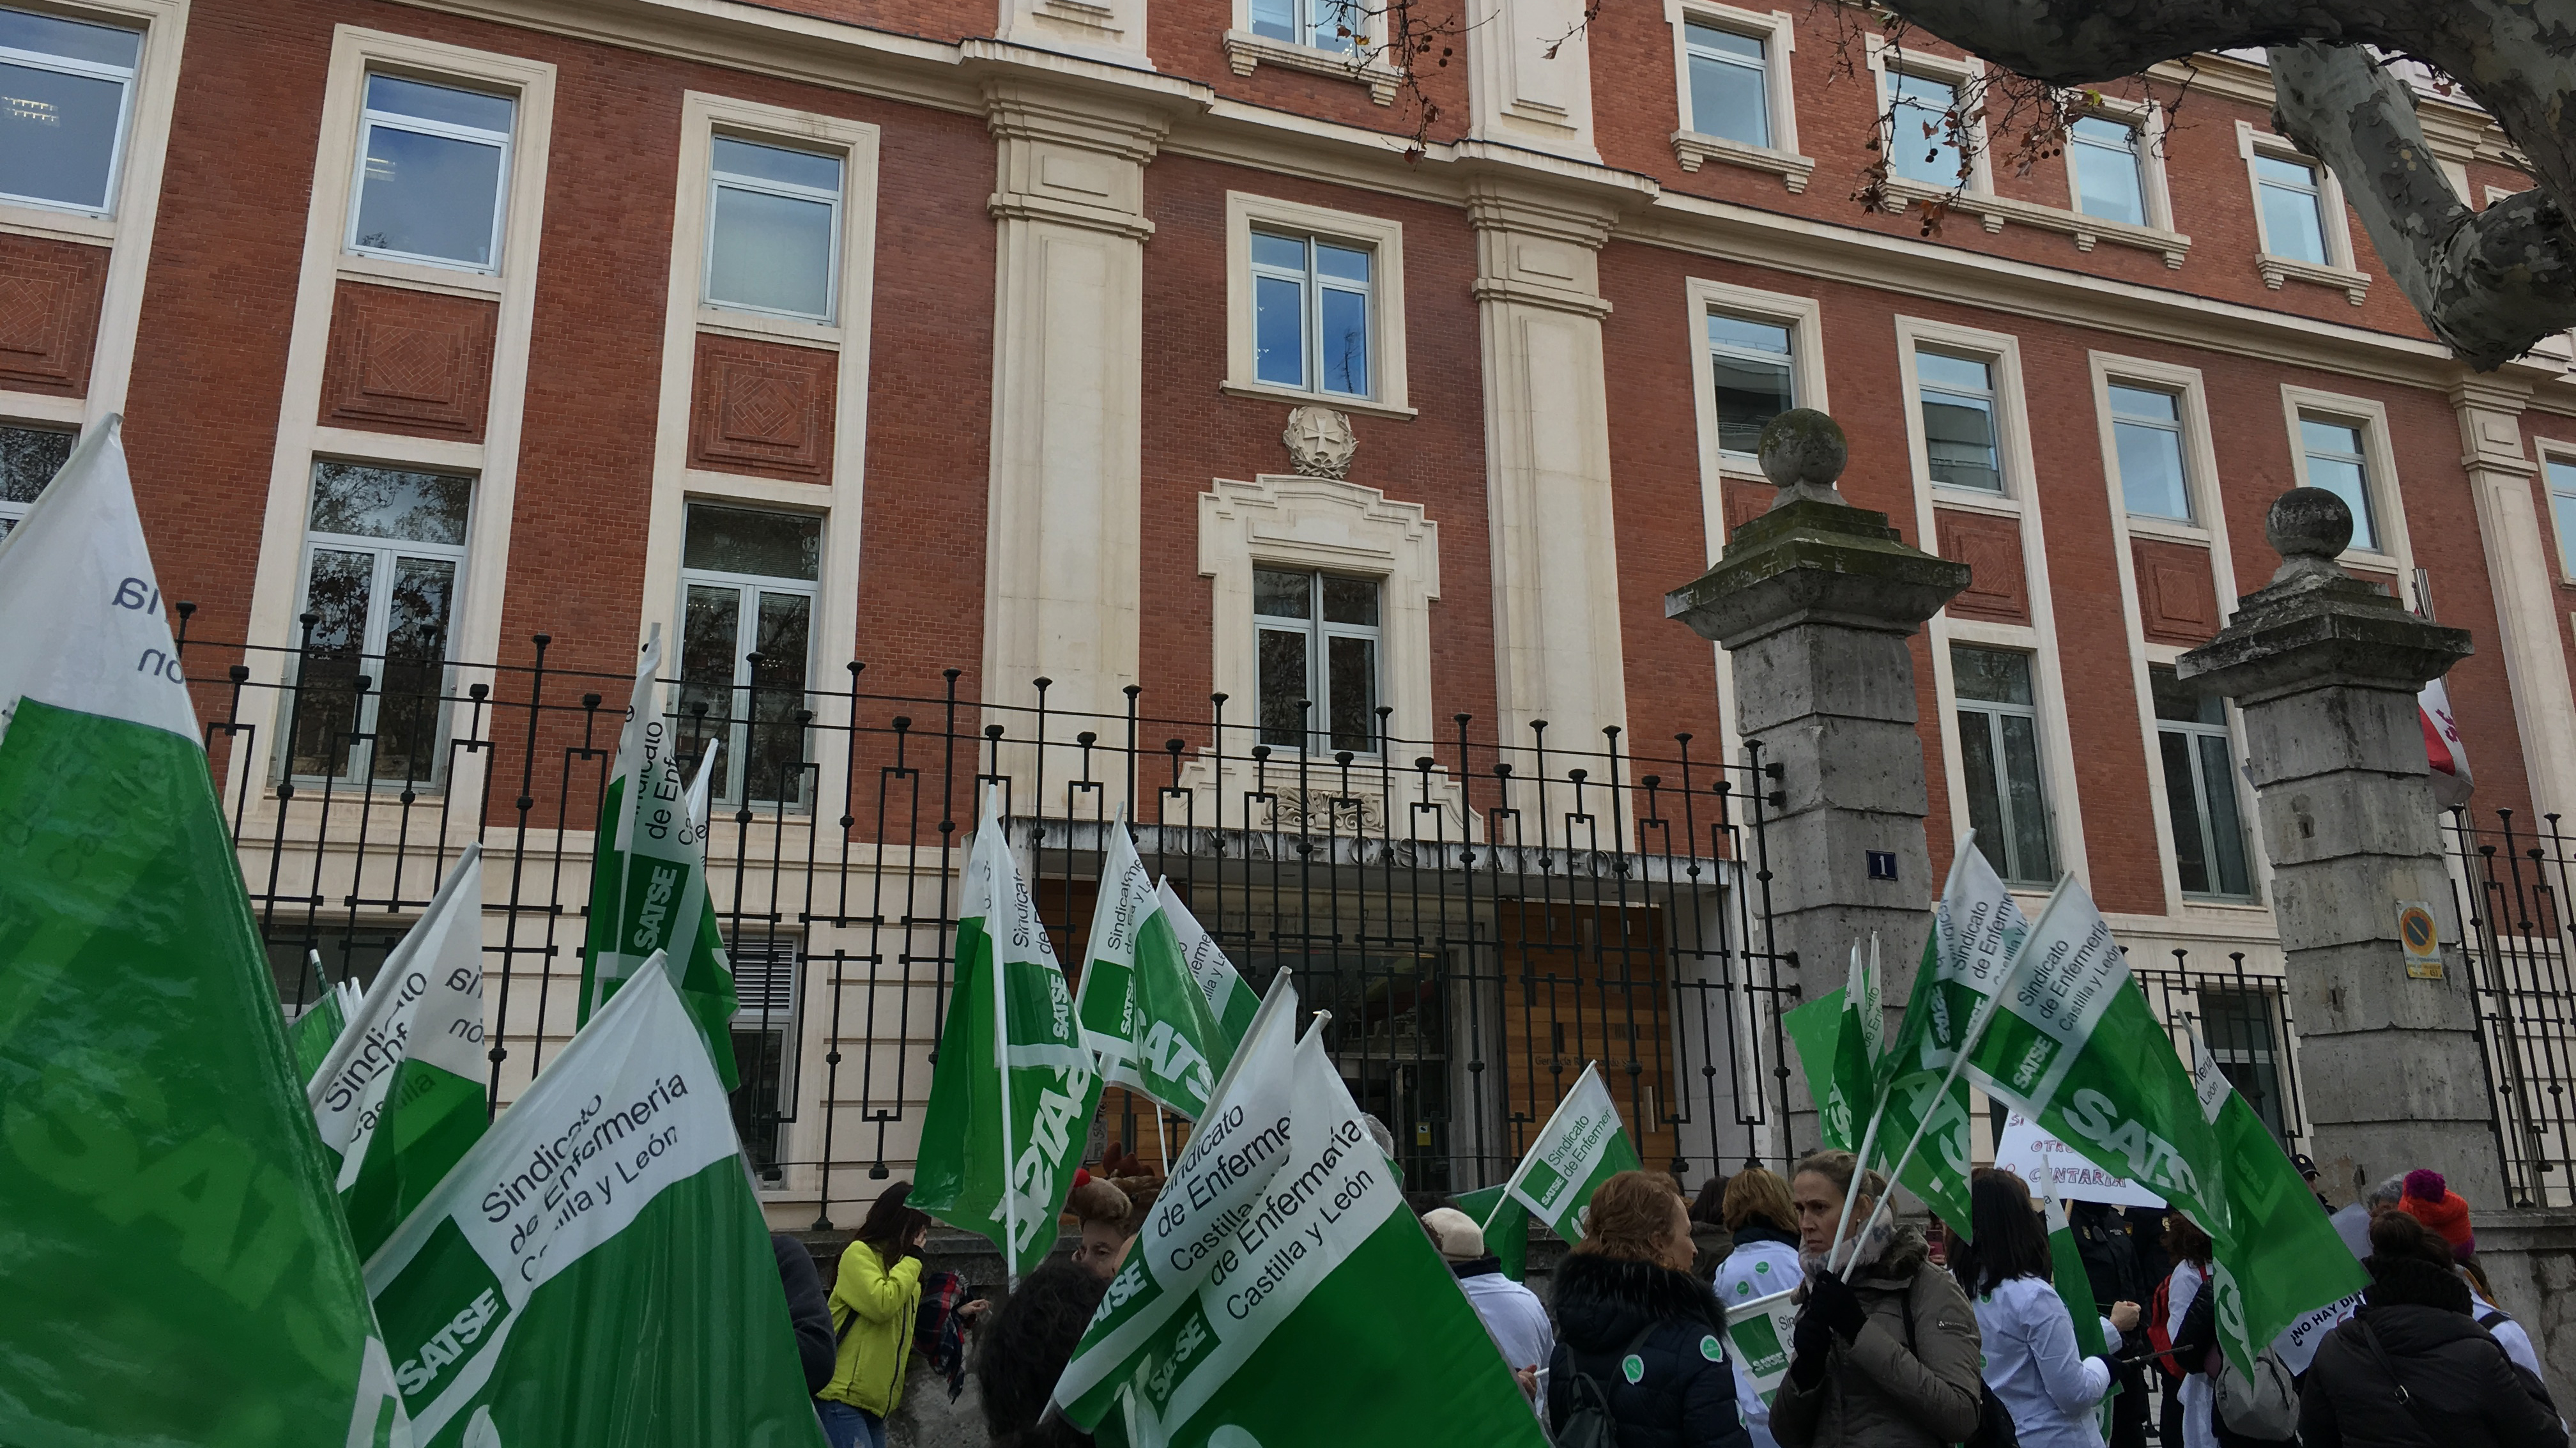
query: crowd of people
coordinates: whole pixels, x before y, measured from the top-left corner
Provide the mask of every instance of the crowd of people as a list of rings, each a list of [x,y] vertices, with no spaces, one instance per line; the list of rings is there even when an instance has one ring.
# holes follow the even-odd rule
[[[1755,1165],[1685,1197],[1673,1176],[1634,1170],[1607,1179],[1590,1200],[1583,1236],[1554,1268],[1546,1297],[1505,1273],[1480,1221],[1443,1199],[1422,1199],[1421,1227],[1560,1448],[2178,1448],[2568,1448],[2528,1332],[2500,1310],[2477,1258],[2468,1205],[2432,1170],[2389,1179],[2335,1218],[2370,1278],[2361,1310],[2324,1336],[2303,1373],[2265,1351],[2249,1379],[2218,1348],[2209,1238],[2182,1213],[2074,1202],[2068,1220],[2087,1281],[2062,1293],[2040,1208],[2019,1176],[1985,1167],[1971,1176],[1968,1233],[1875,1212],[1888,1187],[1846,1152],[1817,1152],[1783,1176]],[[871,1207],[827,1291],[801,1243],[776,1238],[780,1271],[818,1413],[832,1448],[880,1448],[916,1357],[958,1393],[971,1361],[991,1442],[1004,1448],[1079,1448],[1092,1440],[1046,1408],[1050,1391],[1142,1226],[1156,1183],[1107,1176],[1080,1180],[1066,1203],[1077,1245],[1031,1274],[995,1308],[922,1258],[929,1222],[897,1181]],[[1787,1291],[1796,1305],[1787,1376],[1766,1399],[1727,1338],[1728,1313]],[[2103,1351],[2085,1354],[2068,1300],[2094,1302]]]

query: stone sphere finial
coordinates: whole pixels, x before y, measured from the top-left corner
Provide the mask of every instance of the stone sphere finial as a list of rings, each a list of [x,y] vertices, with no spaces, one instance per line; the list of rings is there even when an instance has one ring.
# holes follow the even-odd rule
[[[1805,487],[1829,494],[1848,462],[1848,444],[1842,427],[1825,412],[1808,408],[1793,408],[1776,415],[1762,430],[1758,444],[1759,463],[1768,480],[1783,490]]]
[[[2274,501],[2266,517],[2266,537],[2285,561],[2309,558],[2332,562],[2350,545],[2355,524],[2348,504],[2335,493],[2315,487],[2295,487],[2283,493]]]

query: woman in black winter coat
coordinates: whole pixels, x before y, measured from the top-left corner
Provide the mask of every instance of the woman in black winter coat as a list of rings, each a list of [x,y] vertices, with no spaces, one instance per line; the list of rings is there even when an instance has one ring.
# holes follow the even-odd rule
[[[1618,1448],[1750,1448],[1750,1438],[1738,1419],[1734,1374],[1725,1356],[1725,1317],[1708,1282],[1692,1275],[1693,1245],[1687,1208],[1668,1178],[1626,1171],[1603,1182],[1590,1203],[1584,1236],[1558,1269],[1555,1288],[1558,1345],[1551,1361],[1548,1388],[1550,1422],[1561,1430],[1577,1401],[1578,1374],[1597,1384],[1616,1428]]]
[[[2324,1339],[2302,1384],[2299,1436],[2306,1448],[2564,1448],[2569,1438],[2543,1385],[2511,1360],[2473,1316],[2467,1284],[2453,1272],[2450,1245],[2404,1212],[2388,1212],[2371,1223],[2372,1256],[2363,1263],[2373,1278],[2362,1310]]]

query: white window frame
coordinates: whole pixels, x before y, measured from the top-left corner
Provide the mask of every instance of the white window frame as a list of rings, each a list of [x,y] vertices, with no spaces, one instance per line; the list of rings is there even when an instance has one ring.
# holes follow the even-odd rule
[[[1361,250],[1341,243],[1340,238],[1305,232],[1290,234],[1256,226],[1255,234],[1296,241],[1305,256],[1301,267],[1288,268],[1254,259],[1251,264],[1254,287],[1257,334],[1258,282],[1263,279],[1286,281],[1297,287],[1301,302],[1299,325],[1301,379],[1314,385],[1286,389],[1311,394],[1325,401],[1369,401],[1373,393],[1377,327],[1373,253],[1369,253],[1371,278],[1364,280],[1327,276],[1316,263],[1315,249],[1332,244],[1343,250]],[[1358,294],[1367,322],[1367,348],[1362,367],[1368,372],[1370,391],[1354,392],[1332,389],[1321,382],[1327,370],[1323,353],[1325,293]]]
[[[765,1193],[788,1190],[797,1124],[795,1109],[803,1073],[805,978],[810,959],[810,939],[800,932],[765,926],[756,938],[737,921],[725,946],[738,979],[762,971],[782,971],[785,979],[785,1006],[753,1005],[754,995],[746,992],[727,1028],[777,1032],[780,1041],[778,1103],[782,1119],[775,1123],[778,1176],[763,1176],[759,1167],[750,1168],[756,1187]],[[779,949],[790,953],[783,967],[773,959]]]
[[[1985,68],[1979,60],[1955,58],[1889,45],[1882,35],[1872,33],[1866,36],[1867,66],[1872,76],[1872,91],[1879,117],[1877,124],[1883,156],[1892,157],[1895,138],[1891,122],[1891,74],[1900,73],[1955,86],[1963,137],[1972,150],[1968,177],[1936,186],[1889,170],[1886,209],[1900,212],[1908,202],[1948,196],[1955,191],[1970,195],[1989,195],[1994,191],[1982,101]]]
[[[2549,471],[2552,465],[2576,470],[2576,445],[2551,439],[2535,439],[2540,464],[2543,502],[2551,521],[2555,573],[2559,582],[2576,586],[2576,534],[2560,523],[2556,503],[2559,490]],[[2576,479],[2571,479],[2568,496],[2576,499]]]
[[[477,86],[446,75],[415,73],[406,68],[371,66],[360,85],[358,128],[342,243],[348,254],[432,268],[496,276],[504,266],[504,246],[507,237],[523,97],[514,92],[502,96],[511,103],[513,132],[502,133],[369,108],[364,97],[369,84],[376,76],[491,95],[503,95],[488,84]],[[370,135],[378,127],[498,147],[501,163],[496,177],[489,263],[484,265],[360,244],[358,237]]]
[[[1946,502],[1963,496],[1981,499],[2018,498],[2028,485],[2029,473],[2017,475],[2007,456],[2004,391],[1996,358],[1975,349],[1920,343],[1906,351],[1904,372],[1910,380],[1906,398],[1913,436],[1920,440],[1920,475]],[[1993,433],[1998,486],[1993,492],[1944,482],[1932,476],[1928,454],[1928,425],[1923,413],[1925,389],[1929,388],[1953,397],[1972,399],[1982,396]],[[1945,384],[1927,383],[1921,379],[1918,358],[1925,350],[1949,359],[1979,363],[1987,370],[1988,384],[1982,395]]]
[[[2158,821],[2165,831],[2163,847],[2176,862],[2176,896],[2193,904],[2251,905],[2263,899],[2264,874],[2255,861],[2262,851],[2251,814],[2253,791],[2238,774],[2236,793],[2240,846],[2246,857],[2248,892],[2240,895],[2221,891],[2186,892],[2179,886],[2178,857],[2172,841],[2179,822],[2168,818]],[[2231,701],[2221,700],[2222,724],[2172,720],[2154,714],[2151,682],[2147,710],[2155,730],[2151,768],[2163,774],[2162,734],[2177,733],[2190,739],[2217,738],[2226,742],[2226,757],[2231,767],[2246,756],[2236,730],[2236,709]],[[2213,860],[2217,837],[2201,772],[2201,752],[2196,741],[2188,751],[2194,777],[2190,781],[2205,858]],[[2170,800],[2170,780],[2159,779],[2165,799]],[[2172,668],[2169,660],[2159,666]]]
[[[1298,72],[1354,81],[1366,86],[1373,104],[1390,106],[1405,78],[1405,71],[1394,63],[1382,38],[1373,39],[1365,32],[1355,37],[1355,52],[1263,36],[1253,31],[1252,0],[1232,0],[1230,26],[1221,39],[1230,69],[1237,75],[1250,75],[1263,63]],[[1383,15],[1383,5],[1370,9],[1364,2],[1360,10],[1364,23]]]
[[[1998,869],[2008,886],[2027,891],[2045,891],[2054,885],[2054,870],[2067,868],[2059,821],[2062,811],[2058,808],[2050,768],[2051,715],[2038,656],[2030,650],[1961,637],[1948,640],[1943,649],[1944,672],[1956,679],[1950,652],[1961,648],[2016,655],[2023,658],[2029,672],[2033,702],[2027,705],[1967,698],[1952,691],[1944,721],[1954,735],[1960,728],[1958,716],[1965,711],[1987,714],[1990,747],[2000,775],[2004,762],[2001,719],[2006,716],[2030,719],[2045,835],[2050,845],[2052,872],[2048,878],[2018,877]],[[1954,822],[1964,831],[1968,818],[1964,772],[1964,737],[1960,737],[1958,760],[1960,814]],[[2009,788],[1999,788],[1997,806],[2007,817],[2006,851],[2011,850],[2011,798]]]
[[[1347,412],[1380,417],[1410,418],[1418,414],[1408,403],[1405,355],[1402,225],[1395,221],[1232,191],[1227,193],[1227,297],[1228,375],[1220,390],[1228,395],[1324,405]],[[1251,233],[1257,229],[1310,236],[1371,251],[1370,310],[1372,357],[1372,396],[1362,397],[1262,383],[1257,377]]]
[[[2414,563],[2385,405],[2374,399],[2326,392],[2284,384],[2282,390],[2285,427],[2296,486],[2309,486],[2307,451],[2299,424],[2303,415],[2357,429],[2362,439],[2365,478],[2378,535],[2373,548],[2353,546],[2341,556],[2344,563],[2378,573],[2393,573],[2401,594],[2412,574]]]
[[[1386,654],[1383,633],[1387,579],[1377,574],[1256,562],[1254,570],[1295,573],[1308,579],[1310,615],[1303,619],[1260,613],[1257,590],[1252,618],[1257,666],[1258,636],[1263,632],[1299,632],[1307,639],[1307,675],[1310,695],[1320,693],[1326,697],[1310,698],[1303,746],[1285,746],[1256,735],[1256,742],[1269,745],[1273,752],[1302,753],[1317,759],[1331,759],[1341,748],[1333,741],[1329,719],[1331,676],[1329,663],[1330,639],[1359,638],[1374,644],[1375,676],[1369,681],[1372,710],[1385,704]],[[1379,624],[1367,625],[1331,622],[1324,617],[1322,581],[1328,576],[1367,582],[1377,593]],[[1373,717],[1370,727],[1378,747],[1351,751],[1354,755],[1374,760],[1382,754],[1386,737],[1392,734]],[[1266,701],[1259,696],[1257,671],[1254,724],[1257,730]]]
[[[145,54],[150,38],[146,27],[133,24],[130,18],[111,22],[104,13],[90,15],[12,4],[4,7],[68,22],[94,24],[136,34],[137,62],[131,68],[0,46],[0,60],[28,68],[89,79],[113,81],[120,86],[119,106],[107,173],[100,186],[104,205],[93,208],[0,192],[0,205],[98,218],[112,217],[120,197],[130,136],[133,130]]]
[[[449,560],[455,565],[441,693],[449,695],[459,653],[458,635],[471,585],[471,548],[484,506],[482,478],[471,475],[462,545],[315,531],[309,524],[310,489],[307,493],[308,521],[299,558],[294,603],[298,617],[307,611],[314,551],[370,554],[373,559],[368,614],[358,652],[361,659],[382,660],[388,642],[387,606],[395,561],[405,556]],[[449,787],[447,748],[451,709],[442,699],[436,720],[432,770],[415,780],[378,780],[373,777],[372,741],[362,738],[353,744],[346,776],[294,775],[296,782],[331,780],[333,789],[410,789],[427,794]],[[308,464],[307,473],[329,463],[464,476],[452,469],[373,457],[316,456]],[[293,764],[294,739],[287,726],[294,713],[295,696],[290,691],[280,696],[279,745],[271,774],[284,779]],[[375,673],[377,686],[367,690],[353,728],[361,736],[375,733],[383,696],[380,662]]]
[[[1695,172],[1708,160],[1779,174],[1789,194],[1802,194],[1815,167],[1814,159],[1800,153],[1792,62],[1795,46],[1793,15],[1785,10],[1762,12],[1707,0],[1665,0],[1665,13],[1674,47],[1679,128],[1672,137],[1676,160],[1685,172]],[[1686,27],[1693,22],[1761,41],[1769,145],[1755,146],[1703,130],[1692,113],[1691,56]],[[1727,62],[1742,65],[1741,58],[1729,57]]]
[[[2170,232],[2175,230],[2163,153],[2166,129],[2164,108],[2152,101],[2136,101],[2103,95],[2075,119],[2101,119],[2124,125],[2131,131],[2146,228]],[[2069,210],[2089,220],[2121,225],[2116,219],[2094,217],[2082,211],[2081,188],[2076,174],[2073,147],[2078,143],[2069,132],[2066,162]]]
[[[2324,162],[2299,150],[2293,142],[2239,119],[2236,124],[2239,154],[2243,160],[2258,242],[2257,268],[2267,289],[2279,291],[2286,280],[2295,279],[2344,291],[2353,307],[2364,305],[2371,280],[2370,274],[2358,268],[2341,184]],[[2255,161],[2261,156],[2309,167],[2318,178],[2317,203],[2327,259],[2322,265],[2274,253],[2266,232],[2262,194],[2263,185]]]
[[[716,135],[740,143],[831,158],[841,165],[841,187],[831,191],[718,170],[712,159],[713,148],[710,142],[699,298],[700,305],[711,310],[787,318],[830,325],[837,320],[840,302],[841,258],[850,162],[844,150],[723,126]],[[712,294],[716,241],[717,193],[726,188],[805,201],[821,202],[829,206],[830,224],[824,310],[818,314],[716,300]]]
[[[830,520],[812,509],[778,508],[727,497],[695,497],[688,502],[739,510],[797,514],[814,518],[817,530],[817,577],[811,581],[680,566],[669,657],[670,676],[676,680],[690,587],[733,588],[738,595],[736,645],[731,658],[736,705],[746,703],[751,685],[747,655],[756,639],[758,593],[796,594],[808,600],[807,657],[804,663],[804,709],[819,703],[817,668],[823,654],[823,581]],[[744,774],[750,719],[747,709],[730,711],[725,729],[727,754],[723,779],[710,782],[711,799],[718,805],[741,806],[747,798]],[[787,816],[810,815],[814,798],[799,800],[750,800],[754,809],[775,810],[783,803]],[[670,684],[669,708],[678,709],[680,685]],[[685,510],[681,548],[685,549]]]
[[[2099,398],[2106,436],[2112,440],[2104,461],[2112,476],[2113,497],[2133,529],[2145,524],[2143,531],[2205,536],[2203,522],[2211,501],[2211,489],[2205,484],[2200,467],[2191,396],[2164,381],[2121,374],[2105,377]],[[2188,516],[2180,519],[2130,510],[2117,447],[2117,429],[2124,423],[2173,433]],[[2109,394],[2112,387],[2155,393],[2174,400],[2174,419],[2144,418],[2118,412]]]

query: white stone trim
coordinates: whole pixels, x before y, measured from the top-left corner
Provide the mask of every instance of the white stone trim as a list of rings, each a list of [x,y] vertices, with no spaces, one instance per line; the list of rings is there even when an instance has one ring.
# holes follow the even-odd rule
[[[1601,160],[1595,145],[1587,0],[1469,0],[1464,42],[1469,70],[1470,135],[1476,140],[1501,143],[1598,165]]]
[[[2167,131],[2165,107],[2153,100],[2133,100],[2095,92],[2088,96],[2084,118],[2112,119],[2128,126],[2135,135],[2145,228],[2170,233],[2176,230],[2164,154]],[[2065,165],[2069,197],[2067,209],[2080,215],[2080,190],[2070,152]],[[2083,250],[2091,247],[2079,242]]]
[[[1789,194],[1802,193],[1817,163],[1800,153],[1791,58],[1796,45],[1793,16],[1786,10],[1759,12],[1711,0],[1665,0],[1665,16],[1671,31],[1676,69],[1676,98],[1682,126],[1671,135],[1677,162],[1685,172],[1696,172],[1704,161],[1712,160],[1780,175]],[[1763,46],[1770,147],[1756,147],[1699,130],[1693,116],[1685,23],[1694,21],[1762,40]]]
[[[1926,443],[1917,395],[1916,348],[1923,345],[1980,356],[1993,368],[1998,447],[2008,499],[2017,502],[2025,588],[2032,623],[2017,625],[1954,617],[1945,607],[1927,623],[1938,706],[1943,772],[1953,828],[1964,831],[1968,817],[1949,645],[1955,642],[2016,649],[2031,654],[2043,739],[2041,764],[2058,867],[2089,885],[2089,867],[2042,517],[2034,485],[2036,474],[2018,338],[1900,314],[1894,319],[1915,504],[1915,546],[1938,553],[1936,506],[1955,507],[1981,500],[1955,489],[1935,489],[1930,479]]]
[[[1892,147],[1893,139],[1887,113],[1891,99],[1887,79],[1890,71],[1945,81],[1956,85],[1963,132],[1973,150],[1968,176],[1955,187],[1961,195],[1990,196],[1993,190],[1987,132],[1982,108],[1984,67],[1980,60],[1954,58],[1888,44],[1884,36],[1873,31],[1865,35],[1866,65],[1871,81],[1871,94],[1879,114],[1877,125],[1882,148]],[[1903,199],[1892,183],[1905,179],[1890,171],[1890,202],[1896,203]],[[1889,210],[1902,210],[1902,204],[1891,204]],[[1892,155],[1892,150],[1882,149],[1882,155]],[[1937,194],[1950,195],[1947,188]]]
[[[2129,648],[2134,695],[2149,777],[2161,781],[2162,755],[2150,677],[2151,666],[2172,666],[2184,648],[2146,640],[2131,540],[2138,537],[2206,545],[2221,628],[2234,613],[2237,597],[2229,533],[2218,485],[2219,473],[2204,381],[2199,369],[2095,350],[2088,352],[2088,368],[2107,495],[2125,639]],[[2186,482],[2198,525],[2130,515],[2126,507],[2108,389],[2115,382],[2146,384],[2170,391],[2178,398]],[[2242,911],[2245,903],[2186,899],[2180,886],[2167,791],[2149,790],[2161,880],[2168,916],[2187,917],[2211,911]],[[2262,846],[2250,788],[2238,794],[2257,903],[2270,900],[2271,863]],[[2245,754],[2242,719],[2231,700],[2225,707],[2233,750],[2240,760]]]
[[[1229,189],[1225,198],[1227,373],[1221,389],[1232,395],[1271,399],[1291,405],[1316,404],[1369,415],[1411,417],[1406,362],[1402,223],[1393,220],[1315,206]],[[1257,380],[1249,237],[1257,224],[1358,243],[1371,249],[1375,259],[1371,281],[1373,369],[1371,398],[1283,388]]]
[[[300,583],[313,462],[318,455],[471,470],[477,474],[451,657],[497,661],[523,417],[556,71],[552,64],[341,24],[334,32],[278,426],[247,631],[251,645],[292,649],[301,634],[293,614]],[[422,268],[474,295],[487,283],[499,301],[483,440],[478,443],[326,428],[317,419],[337,285],[343,277],[401,285],[386,269],[406,265],[350,255],[343,248],[366,73],[379,66],[412,75],[445,76],[507,89],[516,96],[515,131],[500,255],[491,276]],[[271,728],[234,755],[228,788],[269,776],[278,731]],[[444,787],[460,798],[479,797],[486,755],[459,752]],[[256,647],[246,658],[258,698],[282,681],[285,656]],[[455,687],[488,681],[488,669],[464,669]],[[476,826],[469,812],[459,811],[452,827],[467,838]]]
[[[1118,66],[1153,70],[1147,46],[1148,0],[1002,0],[997,38],[1005,43],[1078,56]]]
[[[2569,549],[2576,546],[2576,535],[2570,535],[2558,525],[2555,505],[2546,505],[2552,553],[2550,572],[2557,583],[2576,587],[2576,569],[2568,566]],[[2533,442],[2540,475],[2538,479],[2545,499],[2549,493],[2547,469],[2552,462],[2576,468],[2576,444],[2555,439],[2534,437]]]
[[[142,28],[143,35],[117,155],[117,185],[108,216],[21,205],[0,205],[0,232],[87,243],[108,243],[109,255],[86,388],[81,399],[0,389],[0,413],[23,420],[87,425],[125,409],[189,15],[188,0],[68,0],[39,7],[65,18]]]
[[[2267,289],[2278,291],[2289,278],[2343,290],[2353,306],[2365,303],[2372,276],[2357,268],[2345,201],[2339,180],[2324,162],[2299,150],[2292,141],[2267,131],[2257,130],[2249,120],[2236,121],[2239,154],[2244,163],[2260,249],[2254,261]],[[2322,265],[2275,254],[2266,240],[2260,181],[2254,162],[2259,155],[2288,160],[2313,168],[2320,179],[2318,194],[2321,230],[2328,254],[2327,263]]]
[[[1383,40],[1359,39],[1356,53],[1345,53],[1261,36],[1251,29],[1250,0],[1234,0],[1234,22],[1221,38],[1231,72],[1246,77],[1264,63],[1284,69],[1352,81],[1365,86],[1374,105],[1389,106],[1406,77],[1403,69],[1390,62]]]
[[[2526,455],[2519,416],[2527,394],[2523,388],[2471,377],[2449,389],[2464,443],[2463,463],[2471,489],[2488,582],[2496,609],[2498,641],[2534,806],[2544,815],[2576,809],[2576,695],[2572,697],[2556,589],[2565,574],[2563,557],[2535,556],[2557,542],[2554,504],[2548,524],[2533,517],[2535,480],[2546,494],[2549,447],[2543,444],[2538,462]]]
[[[2142,227],[2059,208],[1983,192],[1963,192],[1954,197],[1951,190],[1892,174],[1887,181],[1888,196],[1908,202],[1945,201],[1953,211],[1978,218],[1987,234],[1999,233],[2007,222],[2016,221],[2035,228],[2071,236],[2078,251],[2090,253],[2098,243],[2105,241],[2157,254],[2168,269],[2179,269],[2192,246],[2190,236],[2154,227]]]
[[[2284,383],[2280,389],[2295,486],[2309,486],[2300,421],[2301,413],[2312,413],[2357,427],[2362,435],[2372,506],[2380,531],[2377,549],[2351,548],[2339,557],[2342,565],[2392,574],[2402,600],[2412,578],[2414,559],[2385,405],[2376,399],[2321,391]]]
[[[645,567],[634,634],[640,640],[656,621],[674,637],[688,501],[734,502],[822,516],[809,702],[819,723],[843,723],[837,669],[855,655],[858,572],[861,550],[880,130],[876,125],[689,90],[683,97],[655,435],[653,485],[646,525]],[[844,168],[834,323],[803,322],[706,306],[701,299],[709,214],[712,138],[719,132],[785,141],[838,153]],[[834,442],[828,486],[696,469],[688,465],[699,333],[744,334],[836,352]],[[825,749],[815,799],[838,798],[846,760]]]

